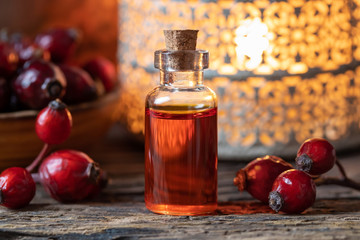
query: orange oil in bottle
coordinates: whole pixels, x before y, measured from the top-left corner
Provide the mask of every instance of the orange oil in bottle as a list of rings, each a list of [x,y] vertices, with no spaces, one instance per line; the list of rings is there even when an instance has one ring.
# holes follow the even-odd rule
[[[145,203],[147,208],[152,211],[157,213],[175,215],[199,215],[213,212],[217,207],[217,110],[216,108],[188,113],[177,113],[169,111],[158,111],[146,108],[145,117]]]

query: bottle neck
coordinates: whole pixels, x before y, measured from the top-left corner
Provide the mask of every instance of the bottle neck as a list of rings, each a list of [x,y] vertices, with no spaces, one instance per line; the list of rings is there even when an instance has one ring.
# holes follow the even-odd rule
[[[178,87],[191,87],[204,84],[203,83],[203,70],[195,71],[170,71],[160,70],[160,84],[163,85],[170,85]]]

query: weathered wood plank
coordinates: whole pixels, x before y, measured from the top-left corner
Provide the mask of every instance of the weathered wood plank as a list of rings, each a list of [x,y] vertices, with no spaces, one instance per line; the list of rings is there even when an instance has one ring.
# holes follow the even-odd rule
[[[307,237],[322,239],[357,239],[360,235],[360,204],[359,199],[347,200],[318,200],[315,206],[302,215],[290,215],[272,214],[268,208],[252,201],[245,201],[229,203],[221,203],[218,214],[211,216],[199,216],[193,217],[179,216],[166,216],[149,213],[142,202],[136,202],[88,203],[64,205],[60,204],[33,204],[22,211],[12,211],[1,209],[0,226],[0,238],[9,236],[48,237],[59,239],[113,239],[119,237],[154,239],[163,239],[194,238],[198,239],[215,238],[225,238],[260,239],[264,238],[277,239],[303,239]]]

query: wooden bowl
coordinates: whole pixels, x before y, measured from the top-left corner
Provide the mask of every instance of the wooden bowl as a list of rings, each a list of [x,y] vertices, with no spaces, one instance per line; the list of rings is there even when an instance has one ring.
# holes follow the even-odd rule
[[[0,169],[4,169],[13,166],[20,166],[24,167],[31,163],[43,146],[43,142],[37,137],[35,130],[35,121],[38,112],[33,110],[22,111],[0,114]],[[69,139],[62,144],[54,146],[54,149],[59,149],[70,148],[84,151],[100,140],[104,135],[115,120],[115,112],[118,101],[119,91],[114,91],[94,101],[72,106],[68,106],[73,118],[73,128]]]

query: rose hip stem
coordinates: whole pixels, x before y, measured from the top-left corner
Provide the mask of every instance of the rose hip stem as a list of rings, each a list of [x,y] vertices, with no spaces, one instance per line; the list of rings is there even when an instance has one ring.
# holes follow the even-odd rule
[[[344,168],[338,159],[337,158],[335,164],[336,164],[342,176],[342,179],[330,177],[320,177],[314,180],[316,185],[318,186],[325,185],[337,185],[352,188],[360,191],[360,183],[354,181],[349,178],[348,177]]]
[[[348,179],[346,172],[344,168],[341,163],[340,163],[338,159],[336,159],[335,163],[337,166],[340,172],[344,179]]]
[[[325,185],[337,185],[352,188],[356,190],[360,191],[360,184],[348,178],[342,179],[327,177],[328,178],[322,177],[319,178],[315,180],[315,184],[318,186]]]
[[[50,146],[49,144],[45,143],[42,149],[38,155],[32,163],[27,167],[26,168],[27,171],[31,173],[36,167],[44,158],[47,153],[48,153]]]

